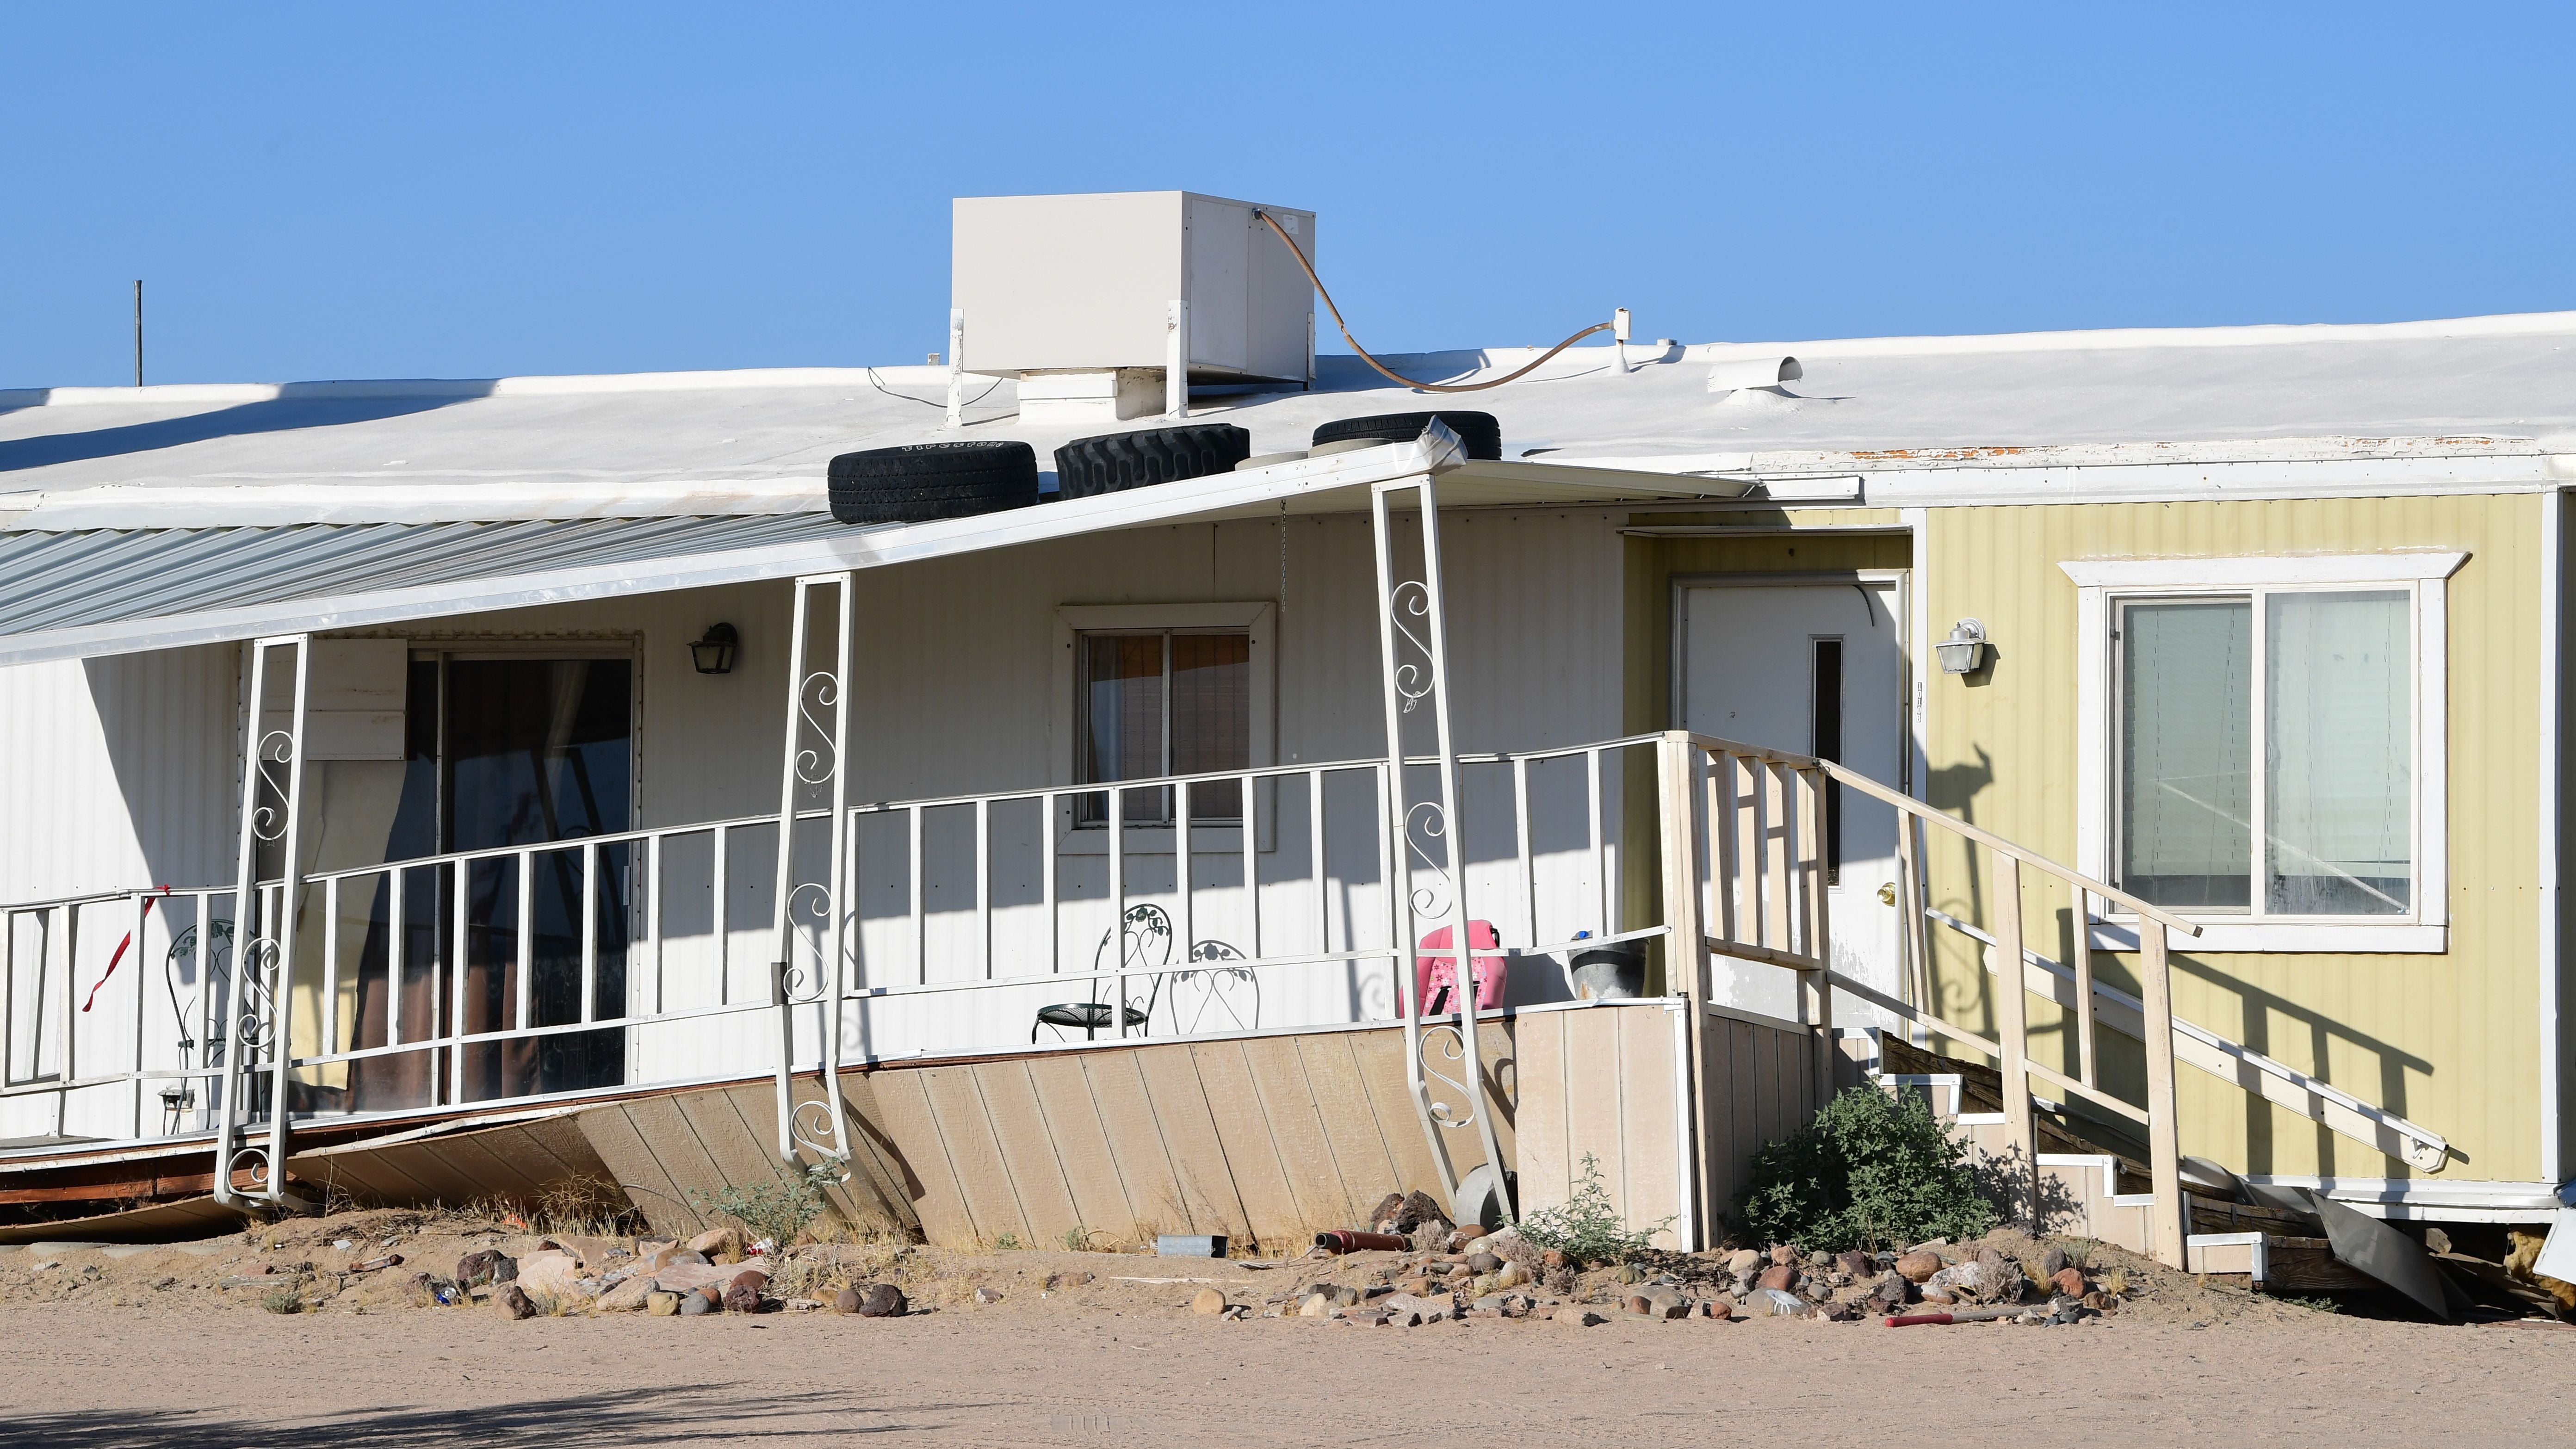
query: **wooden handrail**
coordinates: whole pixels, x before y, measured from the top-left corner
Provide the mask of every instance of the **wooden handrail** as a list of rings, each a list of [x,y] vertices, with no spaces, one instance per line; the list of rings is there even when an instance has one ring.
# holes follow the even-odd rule
[[[2124,905],[2145,919],[2153,920],[2191,937],[2201,934],[2202,928],[2117,888],[2094,879],[2020,845],[1947,814],[1922,801],[1901,794],[1867,776],[1835,762],[1690,732],[1688,738],[1696,748],[1802,769],[1819,769],[1835,781],[1890,805],[1903,812],[2045,872],[2069,884]]]

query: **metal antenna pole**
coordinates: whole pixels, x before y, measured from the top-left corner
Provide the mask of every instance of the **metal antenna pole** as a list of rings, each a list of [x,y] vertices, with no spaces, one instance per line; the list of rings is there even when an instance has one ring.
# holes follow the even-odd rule
[[[137,278],[133,284],[134,385],[138,388],[144,386],[143,361],[143,281]]]

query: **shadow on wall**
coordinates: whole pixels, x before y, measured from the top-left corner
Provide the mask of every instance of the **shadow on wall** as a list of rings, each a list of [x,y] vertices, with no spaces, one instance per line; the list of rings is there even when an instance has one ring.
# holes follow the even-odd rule
[[[341,426],[415,414],[490,395],[495,385],[490,379],[422,384],[421,391],[399,396],[367,396],[335,383],[287,384],[277,398],[173,418],[0,441],[0,472],[25,470],[78,461],[156,451],[227,437]]]

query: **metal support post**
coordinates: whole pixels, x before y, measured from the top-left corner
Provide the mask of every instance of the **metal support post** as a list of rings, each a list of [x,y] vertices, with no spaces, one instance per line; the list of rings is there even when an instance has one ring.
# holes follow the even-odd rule
[[[1373,486],[1372,505],[1388,766],[1384,774],[1396,975],[1404,1012],[1408,1083],[1454,1218],[1464,1222],[1480,1216],[1489,1193],[1507,1219],[1514,1210],[1492,1121],[1494,1109],[1484,1098],[1463,852],[1459,847],[1459,777],[1446,672],[1445,611],[1435,475],[1464,454],[1446,428],[1436,421],[1422,442],[1433,458],[1425,473]],[[1414,965],[1423,932],[1447,928],[1459,1014],[1456,1022],[1424,1027]],[[1412,803],[1405,781],[1403,719],[1425,703],[1432,709],[1438,777],[1435,798]],[[1422,578],[1397,580],[1390,528],[1390,494],[1414,488],[1420,501]],[[1462,1177],[1447,1150],[1445,1132],[1473,1125],[1486,1165]],[[1459,1106],[1431,1100],[1433,1077],[1464,1096]],[[1435,1048],[1456,1077],[1424,1059]]]
[[[291,635],[253,641],[244,737],[247,746],[237,838],[234,969],[212,1185],[217,1200],[230,1207],[303,1207],[286,1189],[285,1174],[292,1067],[291,1017],[295,923],[300,889],[302,796],[309,689],[310,637]],[[269,728],[267,692],[271,655],[290,648],[294,654],[292,701],[285,728]],[[251,1095],[265,1068],[268,1091],[265,1141],[251,1138]],[[260,847],[274,844],[282,850],[278,876],[273,882],[260,879]],[[236,1189],[232,1178],[243,1171],[251,1177],[249,1190]]]
[[[843,572],[801,577],[795,581],[773,909],[776,937],[771,998],[778,1011],[779,1052],[775,1086],[779,1156],[792,1165],[806,1152],[846,1177],[850,1155],[838,1071],[851,914],[847,897],[849,813],[847,760],[855,574]],[[829,847],[821,880],[797,881],[796,829],[800,794],[810,790],[826,797]],[[816,1007],[820,1099],[798,1104],[793,1097],[798,1007]],[[829,663],[813,668],[816,596],[831,592]]]

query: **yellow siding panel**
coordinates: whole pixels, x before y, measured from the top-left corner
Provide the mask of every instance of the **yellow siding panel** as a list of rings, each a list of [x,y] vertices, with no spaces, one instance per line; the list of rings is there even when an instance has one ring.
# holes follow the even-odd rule
[[[2539,758],[2540,500],[2526,495],[1986,507],[1931,510],[1926,547],[1934,631],[1965,615],[1983,619],[1995,644],[1993,668],[1971,677],[1932,675],[1928,714],[1929,798],[1948,811],[2072,865],[2076,848],[2076,591],[2059,562],[2087,558],[2213,557],[2452,549],[2471,555],[2447,586],[2450,950],[2440,955],[2176,953],[2176,1012],[2444,1134],[2458,1151],[2445,1180],[2533,1180],[2539,1173],[2537,801],[2531,783]],[[2370,1177],[2411,1175],[2404,1165],[2194,1070],[2179,1075],[2182,1147],[2245,1171]],[[1984,1031],[1993,1028],[1987,978],[1956,934],[1934,928],[1942,942],[1935,983],[1945,1016]],[[1929,871],[1934,905],[1982,924],[1991,901],[1987,865],[1937,841]],[[2025,925],[2032,947],[2064,961],[2072,947],[2071,901],[2053,888],[2029,890]],[[2134,1041],[2104,1034],[2105,1083],[2133,1093],[2143,1073]],[[2031,1000],[2034,1056],[2071,1062],[2056,1008]],[[2126,958],[2097,957],[2105,980],[2133,988]]]

